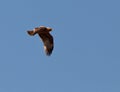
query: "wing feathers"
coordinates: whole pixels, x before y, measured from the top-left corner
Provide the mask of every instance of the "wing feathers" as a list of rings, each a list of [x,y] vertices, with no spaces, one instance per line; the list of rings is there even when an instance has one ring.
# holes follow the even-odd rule
[[[43,33],[39,34],[39,35],[42,40],[44,45],[44,49],[46,53],[46,55],[50,56],[52,52],[54,46],[53,45],[53,37],[48,33]]]
[[[27,31],[27,32],[30,36],[34,36],[35,34],[35,32],[33,31]]]

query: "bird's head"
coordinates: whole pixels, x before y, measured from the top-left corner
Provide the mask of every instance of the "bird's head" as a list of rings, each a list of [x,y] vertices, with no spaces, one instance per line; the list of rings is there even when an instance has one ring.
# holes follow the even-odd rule
[[[48,27],[47,28],[47,29],[49,32],[52,31],[52,28]]]

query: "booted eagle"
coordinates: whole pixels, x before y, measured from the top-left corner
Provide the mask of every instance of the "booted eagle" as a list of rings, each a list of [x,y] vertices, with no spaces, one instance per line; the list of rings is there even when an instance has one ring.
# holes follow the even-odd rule
[[[52,28],[43,26],[39,26],[41,27],[37,27],[32,30],[28,30],[27,33],[31,36],[35,36],[33,35],[38,34],[40,38],[41,38],[44,45],[44,49],[47,56],[50,56],[54,47],[54,43],[53,38],[51,34],[48,32],[52,31]]]

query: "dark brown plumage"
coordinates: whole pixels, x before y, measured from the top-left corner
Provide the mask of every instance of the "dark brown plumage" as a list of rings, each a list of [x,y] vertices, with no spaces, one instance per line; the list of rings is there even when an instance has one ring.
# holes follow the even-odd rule
[[[43,26],[39,26],[41,27],[38,27],[32,30],[27,31],[28,34],[32,36],[35,36],[33,35],[38,34],[42,40],[44,45],[44,49],[46,53],[46,55],[50,56],[54,47],[54,43],[53,38],[51,34],[48,32],[52,31],[52,28],[47,27]]]

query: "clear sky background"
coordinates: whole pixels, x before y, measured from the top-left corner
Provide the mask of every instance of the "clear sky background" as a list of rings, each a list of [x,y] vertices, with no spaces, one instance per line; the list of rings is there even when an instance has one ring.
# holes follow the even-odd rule
[[[0,3],[0,65],[0,92],[120,92],[120,0],[1,0]],[[41,25],[48,26],[53,28],[53,31],[51,33],[54,37],[55,47],[51,56],[49,57],[45,55],[43,48],[43,44],[40,39],[37,35],[33,37],[30,36],[25,32]]]

